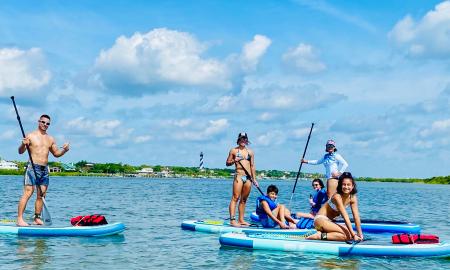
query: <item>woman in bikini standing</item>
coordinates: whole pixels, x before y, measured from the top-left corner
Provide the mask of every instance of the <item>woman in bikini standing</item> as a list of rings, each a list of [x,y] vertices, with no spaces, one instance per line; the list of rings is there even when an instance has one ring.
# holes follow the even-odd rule
[[[244,214],[247,200],[251,190],[252,183],[258,186],[256,179],[256,172],[254,162],[254,152],[246,147],[249,143],[247,133],[241,132],[238,136],[237,142],[238,146],[231,149],[225,164],[228,166],[235,165],[235,174],[233,184],[233,191],[231,200],[229,205],[230,223],[231,226],[249,226],[250,224],[244,220]],[[235,216],[235,215],[237,203],[239,214],[237,222]]]
[[[317,214],[314,219],[314,223],[317,233],[306,238],[310,240],[348,241],[352,240],[357,241],[363,241],[363,236],[359,214],[356,185],[352,175],[348,172],[343,172],[338,181],[337,192],[331,196],[327,203],[323,205]],[[350,206],[355,223],[357,233],[354,232],[346,207]],[[340,215],[345,220],[345,225],[336,224],[333,220]]]

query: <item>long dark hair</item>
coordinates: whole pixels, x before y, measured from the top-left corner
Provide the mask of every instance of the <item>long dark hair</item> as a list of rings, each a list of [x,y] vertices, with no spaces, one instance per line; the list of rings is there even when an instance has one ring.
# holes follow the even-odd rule
[[[349,172],[343,172],[339,177],[338,181],[337,192],[338,194],[343,195],[342,186],[343,180],[345,179],[349,179],[352,181],[353,187],[352,191],[349,193],[352,194],[352,195],[357,193],[356,183],[351,173]]]

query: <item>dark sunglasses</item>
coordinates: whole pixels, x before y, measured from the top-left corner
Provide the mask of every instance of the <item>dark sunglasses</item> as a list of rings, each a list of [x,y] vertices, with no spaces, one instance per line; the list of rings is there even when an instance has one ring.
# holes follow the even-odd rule
[[[47,126],[50,126],[50,122],[46,122],[41,120],[42,121],[38,121],[41,123]]]
[[[335,148],[335,146],[331,144],[327,144],[326,147],[327,149],[334,148]]]

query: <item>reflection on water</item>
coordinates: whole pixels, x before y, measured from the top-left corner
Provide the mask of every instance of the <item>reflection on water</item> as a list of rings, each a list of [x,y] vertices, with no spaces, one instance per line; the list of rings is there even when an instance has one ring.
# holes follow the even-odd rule
[[[49,251],[48,247],[46,243],[47,239],[34,238],[26,237],[17,237],[17,257],[21,262],[21,269],[41,269],[48,262],[52,255]]]
[[[360,268],[360,261],[356,259],[349,259],[333,258],[335,259],[330,258],[328,259],[324,259],[320,261],[318,261],[318,267],[321,269],[347,269],[351,270]]]

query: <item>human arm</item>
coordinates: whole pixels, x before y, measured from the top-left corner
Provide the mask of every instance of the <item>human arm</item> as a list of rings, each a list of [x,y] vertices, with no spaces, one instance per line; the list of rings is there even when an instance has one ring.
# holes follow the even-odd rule
[[[234,155],[235,157],[234,153],[234,149],[231,149],[227,158],[226,162],[226,166],[230,166],[234,164],[235,164],[235,160]]]
[[[326,160],[322,157],[320,160],[310,160],[302,159],[301,162],[304,163],[310,164],[312,165],[316,165],[321,164]]]
[[[358,202],[357,197],[354,195],[350,203],[353,217],[355,224],[355,225],[357,232],[357,236],[359,236],[360,240],[362,240],[364,239],[363,234],[361,227],[361,222],[359,213]]]
[[[332,197],[332,199],[336,206],[338,210],[341,214],[343,218],[348,231],[350,234],[351,239],[357,240],[357,236],[353,229],[349,216],[347,212],[343,203],[342,198],[339,194],[336,194],[336,195]]]
[[[26,137],[22,139],[21,145],[19,146],[18,151],[19,154],[23,154],[26,150],[27,148],[31,143],[30,135],[27,135]]]
[[[342,165],[340,170],[339,171],[340,175],[341,174],[347,169],[348,165],[348,164],[344,158],[339,154],[336,154],[336,160]]]
[[[52,153],[54,157],[60,157],[64,155],[65,153],[69,151],[70,147],[69,143],[67,143],[67,142],[63,144],[62,148],[58,148],[58,147],[54,139],[52,137],[52,143],[50,148],[50,152]]]

